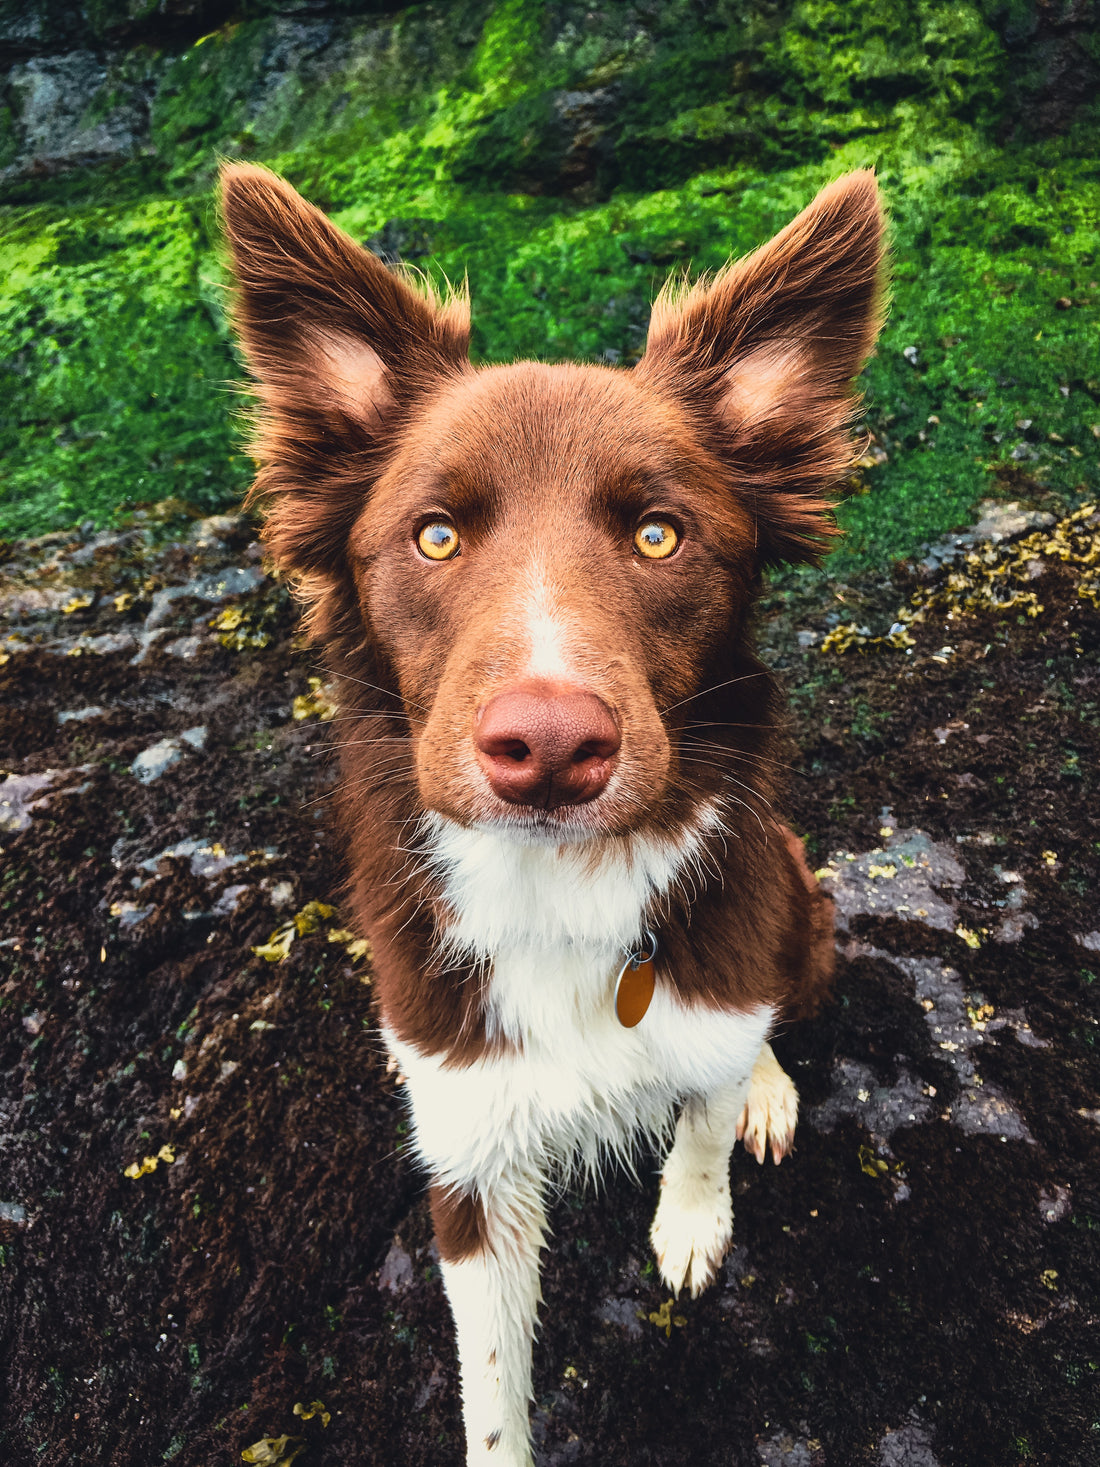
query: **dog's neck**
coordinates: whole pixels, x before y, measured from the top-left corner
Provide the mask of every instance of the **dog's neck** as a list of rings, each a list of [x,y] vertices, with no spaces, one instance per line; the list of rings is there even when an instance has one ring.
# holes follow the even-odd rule
[[[587,950],[594,958],[632,952],[641,944],[646,928],[660,922],[662,905],[682,882],[699,878],[707,839],[723,832],[719,802],[709,801],[698,810],[692,823],[672,837],[628,836],[566,847],[524,843],[500,831],[467,829],[435,814],[425,821],[427,857],[440,883],[449,920],[442,935],[448,949],[456,956],[491,962],[505,952],[528,951],[551,955],[567,949]]]
[[[560,847],[523,843],[493,830],[469,830],[436,815],[427,819],[427,844],[447,915],[440,937],[448,960],[474,960],[485,971],[484,1010],[487,1034],[526,1048],[570,1024],[602,1024],[614,1018],[614,979],[627,954],[640,947],[647,927],[660,925],[663,908],[679,884],[699,879],[707,836],[722,830],[719,810],[708,804],[679,838],[629,837],[587,845]]]

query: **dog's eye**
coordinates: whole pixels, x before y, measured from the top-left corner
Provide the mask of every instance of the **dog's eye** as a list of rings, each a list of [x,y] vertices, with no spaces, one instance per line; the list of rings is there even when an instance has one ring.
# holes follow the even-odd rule
[[[420,530],[417,542],[421,553],[429,559],[440,561],[452,558],[458,553],[460,543],[458,532],[454,525],[444,520],[431,521]]]
[[[659,519],[650,519],[639,526],[634,536],[634,545],[640,555],[649,559],[663,559],[671,555],[678,545],[678,534],[669,522]]]

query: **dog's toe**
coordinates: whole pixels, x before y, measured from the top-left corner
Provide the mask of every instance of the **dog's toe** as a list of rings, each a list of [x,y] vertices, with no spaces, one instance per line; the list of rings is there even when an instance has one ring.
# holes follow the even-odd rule
[[[694,1197],[685,1196],[680,1190],[662,1183],[662,1192],[651,1230],[651,1240],[663,1281],[675,1295],[686,1287],[694,1299],[711,1284],[732,1240],[732,1206],[728,1185]]]
[[[759,1163],[763,1164],[769,1144],[776,1165],[792,1150],[798,1114],[798,1093],[793,1083],[775,1059],[770,1047],[766,1046],[753,1071],[746,1103],[737,1124],[736,1135]]]

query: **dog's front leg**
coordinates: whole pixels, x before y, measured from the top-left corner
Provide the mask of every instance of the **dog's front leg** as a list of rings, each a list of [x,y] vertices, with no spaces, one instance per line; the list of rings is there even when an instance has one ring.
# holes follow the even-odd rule
[[[694,1298],[711,1283],[732,1239],[732,1207],[729,1176],[729,1158],[736,1139],[737,1123],[744,1108],[749,1086],[749,1076],[741,1080],[705,1095],[688,1098],[677,1121],[674,1143],[662,1169],[660,1199],[651,1230],[651,1240],[664,1283],[675,1293],[686,1285]]]
[[[711,1283],[732,1239],[732,1209],[728,1161],[736,1140],[744,1136],[746,1147],[762,1162],[769,1140],[776,1163],[791,1149],[799,1099],[794,1086],[777,1062],[769,1044],[764,1043],[750,1075],[686,1102],[678,1119],[674,1143],[662,1170],[660,1199],[650,1235],[664,1283],[676,1293],[686,1284],[694,1298]]]
[[[539,1257],[545,1230],[541,1178],[523,1174],[498,1179],[483,1192],[462,1192],[435,1183],[431,1190],[431,1203],[445,1286],[455,1322],[467,1443],[467,1467],[531,1467],[528,1407],[531,1394],[531,1355],[539,1299]]]

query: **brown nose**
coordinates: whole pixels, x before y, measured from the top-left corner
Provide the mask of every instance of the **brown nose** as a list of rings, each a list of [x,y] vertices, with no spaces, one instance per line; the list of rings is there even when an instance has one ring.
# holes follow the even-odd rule
[[[475,722],[474,740],[479,762],[495,794],[507,802],[550,810],[595,799],[608,783],[621,742],[619,728],[609,707],[596,694],[570,687],[534,680],[518,684],[495,695],[479,710]]]

